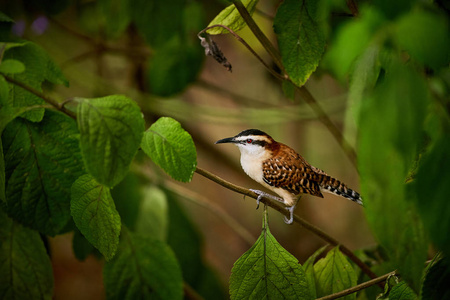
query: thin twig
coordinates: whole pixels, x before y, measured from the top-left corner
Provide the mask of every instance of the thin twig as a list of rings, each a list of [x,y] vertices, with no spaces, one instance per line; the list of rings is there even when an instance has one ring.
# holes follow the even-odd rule
[[[243,19],[255,36],[263,46],[272,58],[277,66],[284,71],[284,67],[282,63],[280,55],[274,46],[264,34],[259,27],[255,22],[248,11],[240,0],[232,0],[232,4],[233,3]]]
[[[284,79],[283,77],[274,70],[253,50],[249,44],[230,28],[224,25],[218,24],[216,24],[205,28],[198,33],[198,37],[199,36],[211,28],[220,27],[225,29],[231,34],[249,50],[266,68],[271,74],[280,79]]]
[[[353,252],[323,231],[317,227],[296,215],[294,215],[294,221],[298,223],[308,230],[312,232],[325,241],[330,244],[336,246],[340,245],[340,250],[362,270],[366,274],[372,279],[377,278],[377,275],[371,271],[369,267],[356,256],[353,253]],[[195,172],[221,185],[228,189],[256,199],[258,195],[248,189],[241,187],[229,182],[210,172],[201,168],[197,167]],[[266,198],[262,198],[261,202],[269,206],[278,211],[285,216],[289,217],[289,212],[281,205],[271,200]]]
[[[73,112],[69,110],[64,107],[63,102],[60,102],[57,100],[44,94],[41,92],[15,79],[8,76],[4,75],[4,77],[7,81],[24,89],[42,99],[46,102],[51,105],[58,110],[66,114],[71,117],[71,118],[76,119],[76,114]]]
[[[377,284],[381,283],[387,280],[389,276],[397,275],[397,271],[393,271],[391,272],[360,284],[345,290],[316,299],[317,300],[327,300],[336,299],[359,291],[374,285]]]

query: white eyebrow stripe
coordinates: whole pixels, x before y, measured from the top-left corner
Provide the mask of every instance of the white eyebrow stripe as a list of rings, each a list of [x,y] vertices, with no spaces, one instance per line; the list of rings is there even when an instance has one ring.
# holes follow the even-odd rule
[[[237,141],[244,141],[248,139],[256,140],[260,141],[264,141],[268,143],[271,141],[265,136],[258,136],[252,135],[248,135],[246,136],[241,136],[236,138]]]

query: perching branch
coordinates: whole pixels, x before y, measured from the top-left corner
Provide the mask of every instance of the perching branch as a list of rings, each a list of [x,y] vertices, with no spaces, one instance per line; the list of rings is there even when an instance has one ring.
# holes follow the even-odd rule
[[[353,252],[323,231],[305,220],[294,214],[294,221],[301,225],[306,229],[310,231],[328,243],[335,246],[340,246],[340,250],[350,259],[366,274],[373,279],[377,278],[377,275],[371,271],[369,267],[356,256],[353,253]],[[258,195],[248,189],[238,186],[223,179],[212,173],[201,168],[197,167],[195,172],[221,185],[228,189],[252,198],[256,199]],[[289,217],[289,212],[281,205],[267,198],[263,197],[261,200],[261,202],[280,212],[282,214]]]
[[[24,89],[42,99],[46,102],[51,105],[58,110],[59,110],[74,119],[76,119],[76,114],[73,112],[69,110],[64,107],[64,102],[60,102],[57,100],[44,94],[41,92],[27,85],[8,76],[4,75],[3,75],[6,80],[7,81]]]

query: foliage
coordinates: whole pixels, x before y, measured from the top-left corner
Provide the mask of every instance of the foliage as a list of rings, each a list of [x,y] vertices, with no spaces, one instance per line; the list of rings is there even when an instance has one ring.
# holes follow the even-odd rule
[[[81,4],[79,20],[84,39],[99,47],[99,54],[111,45],[96,40],[116,41],[129,35],[134,37],[130,45],[142,39],[147,52],[133,47],[126,55],[141,61],[137,86],[152,95],[151,101],[144,101],[132,91],[123,92],[97,81],[106,93],[89,98],[72,96],[69,101],[53,100],[64,91],[76,95],[78,89],[68,89],[69,81],[50,54],[36,43],[18,37],[10,32],[19,30],[8,15],[16,10],[6,6],[0,16],[0,208],[0,296],[5,299],[52,298],[54,287],[51,262],[44,243],[48,237],[73,231],[73,252],[81,261],[97,250],[106,260],[103,271],[106,299],[158,298],[177,299],[198,294],[206,298],[226,298],[219,281],[203,259],[200,235],[155,164],[175,180],[189,184],[197,167],[197,151],[194,139],[179,121],[167,116],[170,103],[157,110],[159,98],[177,95],[196,79],[204,58],[196,34],[204,27],[205,3],[182,0],[159,1],[99,0]],[[450,293],[448,287],[450,247],[450,213],[448,176],[450,145],[449,79],[450,47],[448,14],[438,4],[421,1],[376,2],[285,0],[279,4],[272,25],[278,44],[279,54],[249,16],[256,16],[258,0],[234,0],[209,23],[217,26],[205,32],[212,35],[226,34],[225,26],[236,32],[248,25],[274,62],[275,69],[265,63],[271,74],[281,80],[280,87],[294,102],[297,95],[305,95],[305,84],[314,72],[331,75],[348,89],[349,112],[346,125],[358,130],[357,152],[365,214],[376,240],[387,256],[371,262],[373,271],[383,264],[400,275],[388,281],[379,299],[435,298]],[[260,237],[236,262],[231,272],[229,292],[232,299],[256,299],[265,298],[310,299],[350,290],[346,298],[357,299],[355,285],[361,283],[360,267],[349,263],[344,245],[318,249],[302,266],[271,234],[266,210]],[[349,152],[343,137],[313,99],[306,97],[317,117],[332,133],[345,151]],[[34,1],[33,8],[48,15],[66,14],[71,4],[68,0],[51,6],[52,1]],[[430,265],[425,264],[430,244],[440,252]],[[347,18],[335,18],[337,10]],[[180,116],[191,118],[186,110]],[[118,53],[124,49],[111,47]]]

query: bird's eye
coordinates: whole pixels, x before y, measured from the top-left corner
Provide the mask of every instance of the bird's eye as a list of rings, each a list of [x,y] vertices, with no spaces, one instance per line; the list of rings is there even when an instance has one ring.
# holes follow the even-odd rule
[[[254,141],[251,139],[247,139],[246,143],[247,142],[249,144],[250,144]]]

